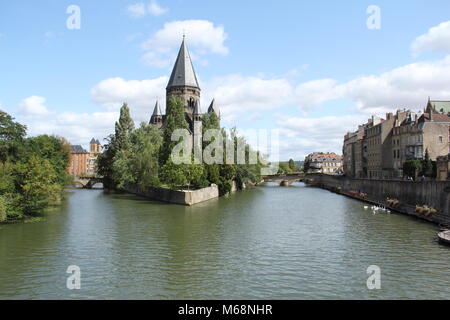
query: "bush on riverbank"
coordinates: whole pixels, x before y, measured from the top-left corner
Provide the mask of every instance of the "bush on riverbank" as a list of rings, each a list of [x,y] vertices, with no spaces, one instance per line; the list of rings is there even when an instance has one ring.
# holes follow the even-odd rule
[[[18,123],[7,113],[0,111],[0,222],[22,218],[26,215],[37,215],[50,205],[61,202],[63,188],[69,180],[66,170],[68,165],[70,147],[64,139],[45,135],[35,137],[25,138],[26,132],[26,127]]]

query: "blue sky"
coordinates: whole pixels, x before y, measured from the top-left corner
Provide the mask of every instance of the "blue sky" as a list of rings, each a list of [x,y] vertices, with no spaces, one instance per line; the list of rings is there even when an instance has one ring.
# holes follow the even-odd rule
[[[118,109],[123,101],[129,102],[135,122],[148,120],[156,100],[164,101],[165,88],[184,30],[202,88],[202,109],[206,109],[214,96],[221,109],[224,126],[246,129],[280,128],[281,158],[301,159],[311,151],[341,151],[343,134],[354,128],[371,114],[382,114],[400,107],[422,108],[429,96],[436,99],[450,100],[450,22],[450,2],[446,1],[224,1],[143,1],[19,0],[0,3],[0,68],[3,76],[0,80],[0,107],[28,126],[30,135],[49,133],[67,137],[73,143],[87,145],[92,136],[100,139],[112,132]],[[69,5],[78,5],[81,13],[81,29],[69,30],[65,24],[69,16],[65,11]],[[381,29],[369,30],[365,22],[370,15],[366,11],[371,4],[380,7]]]

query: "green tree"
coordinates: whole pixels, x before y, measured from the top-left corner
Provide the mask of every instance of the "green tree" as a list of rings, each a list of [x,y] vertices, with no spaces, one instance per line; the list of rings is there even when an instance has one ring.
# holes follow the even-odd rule
[[[186,173],[184,169],[182,164],[174,164],[170,158],[164,165],[161,169],[161,176],[163,183],[167,184],[171,189],[178,189],[183,186],[187,185],[188,181],[187,180]]]
[[[213,184],[220,185],[220,171],[219,164],[214,163],[212,164],[204,164],[204,178],[209,184]],[[202,124],[203,136],[205,135],[208,130],[212,129],[216,130],[220,130],[220,126],[218,116],[214,113],[208,113],[203,116],[202,120]],[[203,140],[203,151],[209,144],[214,143],[214,137],[213,140],[208,142]],[[212,156],[216,156],[213,153]]]
[[[281,174],[291,174],[293,172],[288,162],[279,162],[279,168],[278,173]]]
[[[103,177],[103,184],[105,188],[109,188],[114,189],[115,185],[113,178],[113,160],[116,153],[115,144],[116,146],[115,139],[115,135],[111,134],[106,138],[107,142],[104,146],[103,151],[97,158],[97,173]]]
[[[28,138],[24,141],[24,146],[21,150],[21,161],[27,161],[33,154],[43,159],[47,159],[55,170],[56,174],[56,182],[62,186],[67,185],[69,181],[68,177],[67,168],[69,163],[70,153],[70,144],[65,139],[53,136],[41,135],[36,137]]]
[[[127,185],[136,182],[136,178],[132,170],[132,159],[130,156],[130,152],[126,150],[118,150],[114,156],[112,163],[112,179],[116,188],[120,190],[125,189]]]
[[[160,185],[159,174],[159,154],[162,142],[162,137],[159,130],[153,126],[142,122],[140,128],[134,131],[131,137],[132,147],[132,160],[131,162],[132,172],[140,189],[144,189],[148,187],[155,187]]]
[[[290,159],[288,163],[288,165],[292,172],[296,172],[298,169],[293,159]]]
[[[49,160],[40,158],[33,154],[26,163],[18,165],[16,169],[17,175],[20,176],[21,185],[21,189],[23,196],[23,209],[26,214],[36,214],[40,212],[53,201],[57,200],[62,191],[62,187],[57,182],[57,175]]]
[[[118,120],[115,125],[115,140],[116,146],[115,146],[117,150],[128,150],[130,147],[130,138],[131,134],[134,129],[134,123],[131,117],[130,112],[127,103],[124,103],[120,110],[120,115]]]
[[[172,141],[172,134],[175,130],[180,129],[188,129],[188,124],[185,118],[184,106],[183,102],[180,98],[172,97],[168,101],[166,114],[165,127],[163,135],[163,145],[161,149],[160,160],[161,164],[165,164],[169,159],[171,155],[172,149],[179,143],[176,141]]]
[[[433,163],[429,156],[429,153],[427,148],[426,150],[424,159],[422,162],[422,175],[426,176],[427,177],[432,177],[434,176]]]
[[[422,170],[422,164],[420,160],[408,160],[404,162],[403,167],[403,174],[410,177],[417,178],[417,176]]]
[[[26,133],[26,126],[20,124],[20,123],[13,121],[14,119],[8,114],[0,110],[0,161],[3,162],[7,161],[9,159],[13,160],[17,160],[19,148]]]
[[[198,164],[192,163],[190,164],[183,164],[181,165],[183,169],[186,178],[188,189],[192,186],[195,188],[200,188],[205,187],[208,185],[208,181],[206,181],[204,169],[204,165],[202,164]]]

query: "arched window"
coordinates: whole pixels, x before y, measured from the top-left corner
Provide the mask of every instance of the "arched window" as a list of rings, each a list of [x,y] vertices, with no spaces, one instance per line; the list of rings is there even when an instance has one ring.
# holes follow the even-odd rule
[[[190,108],[194,108],[194,99],[191,97],[188,101],[188,105]]]

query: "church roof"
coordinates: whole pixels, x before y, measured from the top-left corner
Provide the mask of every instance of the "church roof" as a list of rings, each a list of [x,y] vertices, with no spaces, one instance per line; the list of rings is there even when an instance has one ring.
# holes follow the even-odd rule
[[[219,111],[218,108],[215,103],[215,99],[214,98],[211,102],[211,103],[208,109],[208,113],[212,113],[214,112],[218,115],[219,115]]]
[[[446,114],[450,112],[450,101],[442,101],[430,100],[429,102],[436,113],[437,112],[441,112]]]
[[[191,59],[189,52],[185,43],[184,38],[178,54],[178,56],[172,72],[170,78],[167,88],[175,86],[189,86],[199,88],[197,79]]]
[[[162,116],[162,114],[159,104],[158,100],[155,105],[154,110],[152,115],[155,116]]]

